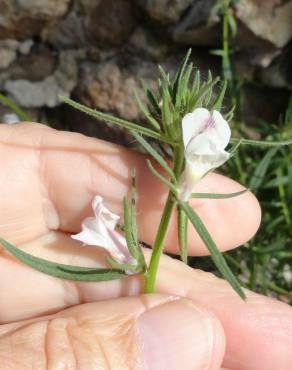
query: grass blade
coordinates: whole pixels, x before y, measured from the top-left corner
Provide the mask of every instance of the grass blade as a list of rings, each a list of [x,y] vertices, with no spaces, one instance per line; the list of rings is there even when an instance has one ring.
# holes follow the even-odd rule
[[[21,121],[26,121],[31,122],[33,121],[32,117],[21,108],[12,100],[4,95],[0,93],[0,101],[1,103],[9,108],[18,116]]]
[[[253,191],[254,191],[258,190],[261,185],[272,159],[278,150],[277,146],[276,148],[271,148],[265,155],[259,163],[256,168],[250,181],[249,186]]]

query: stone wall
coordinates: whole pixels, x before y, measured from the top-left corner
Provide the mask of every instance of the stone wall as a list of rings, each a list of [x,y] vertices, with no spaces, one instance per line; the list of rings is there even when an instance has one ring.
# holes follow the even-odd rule
[[[194,63],[205,76],[209,68],[217,74],[221,72],[221,58],[210,55],[210,50],[221,46],[221,20],[216,11],[217,0],[0,0],[0,91],[11,98],[18,104],[29,111],[37,121],[45,116],[56,127],[71,129],[112,140],[121,140],[112,130],[107,128],[101,129],[87,117],[71,111],[59,103],[58,94],[69,95],[90,106],[130,119],[136,120],[141,117],[133,98],[134,89],[140,90],[138,78],[142,77],[152,84],[157,74],[157,62],[174,71],[188,47],[192,46]],[[292,0],[237,0],[232,7],[238,27],[237,37],[232,41],[235,52],[232,57],[235,71],[244,84],[245,103],[244,119],[254,124],[259,117],[271,121],[276,120],[280,112],[284,110],[292,84],[292,45],[290,41],[292,34]],[[0,119],[7,110],[1,106]]]

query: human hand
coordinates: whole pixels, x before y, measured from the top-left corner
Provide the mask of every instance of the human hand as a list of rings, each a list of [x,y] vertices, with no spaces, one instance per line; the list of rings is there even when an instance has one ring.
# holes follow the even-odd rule
[[[15,369],[80,369],[84,370],[99,369],[123,370],[130,369],[187,369],[278,370],[292,370],[291,334],[292,330],[292,309],[285,304],[247,291],[247,303],[240,300],[227,283],[208,273],[191,269],[179,262],[165,256],[161,261],[157,283],[157,294],[145,296],[142,292],[143,279],[135,276],[108,282],[84,283],[60,280],[34,270],[20,263],[4,251],[0,250],[0,346],[0,370]],[[154,179],[147,169],[144,158],[123,148],[73,133],[59,132],[37,124],[0,125],[0,159],[1,163],[0,182],[0,236],[32,254],[61,263],[94,266],[102,262],[99,250],[92,247],[82,247],[69,236],[78,232],[83,219],[91,213],[90,203],[95,194],[100,194],[112,212],[122,214],[121,199],[128,192],[131,168],[136,168],[138,184],[138,220],[140,237],[151,245],[160,216],[162,204],[166,195],[164,187]],[[233,248],[247,241],[257,230],[260,220],[260,208],[252,194],[246,193],[238,198],[222,200],[197,200],[192,203],[222,251]],[[208,192],[234,192],[241,189],[240,185],[220,175],[212,174],[201,181],[196,190]],[[194,256],[208,253],[193,229],[190,233],[189,253]],[[175,221],[166,241],[166,250],[173,253],[177,252]]]

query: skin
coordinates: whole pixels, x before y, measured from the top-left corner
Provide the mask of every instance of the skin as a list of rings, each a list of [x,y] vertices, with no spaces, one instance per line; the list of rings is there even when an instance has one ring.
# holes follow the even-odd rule
[[[116,281],[95,283],[77,283],[50,277],[21,264],[0,248],[0,370],[47,369],[51,370],[76,369],[88,370],[95,369],[125,370],[129,369],[260,370],[292,370],[292,309],[281,302],[247,291],[247,302],[241,301],[226,282],[208,273],[192,269],[166,255],[161,259],[155,295],[143,295],[143,278],[131,277]],[[166,195],[164,186],[157,182],[148,171],[143,156],[114,145],[74,133],[60,132],[38,124],[25,123],[16,125],[0,125],[0,236],[28,252],[44,258],[62,263],[92,266],[104,263],[99,248],[83,247],[69,235],[79,232],[82,220],[91,214],[91,200],[95,194],[100,194],[111,211],[122,215],[121,198],[128,193],[131,168],[136,167],[138,182],[138,222],[140,238],[152,244]],[[259,227],[261,213],[258,202],[248,191],[240,197],[222,200],[196,200],[191,203],[204,222],[221,250],[227,250],[238,246],[250,239]],[[220,175],[210,174],[197,185],[197,191],[230,193],[242,190],[241,185]],[[195,232],[190,228],[189,255],[205,255],[207,251]],[[176,226],[174,217],[165,245],[165,251],[177,253]]]

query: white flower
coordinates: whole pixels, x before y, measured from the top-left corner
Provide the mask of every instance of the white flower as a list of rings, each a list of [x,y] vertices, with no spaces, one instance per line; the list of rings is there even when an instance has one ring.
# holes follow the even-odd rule
[[[95,217],[89,217],[84,220],[82,224],[82,231],[76,235],[72,235],[72,238],[80,241],[88,245],[102,247],[107,250],[110,254],[118,263],[127,264],[131,264],[135,263],[128,250],[126,240],[115,228],[119,219],[119,216],[112,213],[104,206],[102,196],[95,196],[92,203],[92,207],[95,215]]]
[[[179,185],[179,198],[184,201],[188,200],[196,183],[208,172],[220,166],[229,159],[230,154],[224,150],[230,141],[231,133],[230,127],[219,112],[215,110],[211,113],[206,108],[197,108],[191,113],[186,114],[182,121],[182,127],[183,139],[185,150],[185,169],[182,175],[181,181]]]

